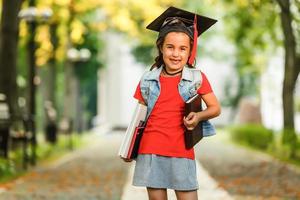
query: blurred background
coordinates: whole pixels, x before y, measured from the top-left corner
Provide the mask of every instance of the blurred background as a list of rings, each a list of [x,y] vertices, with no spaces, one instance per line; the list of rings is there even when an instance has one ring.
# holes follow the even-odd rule
[[[148,24],[170,6],[186,9],[219,20],[216,24],[201,36],[198,41],[198,49],[197,64],[208,77],[215,93],[222,105],[222,115],[212,121],[221,130],[227,130],[235,141],[264,151],[284,160],[300,164],[300,83],[299,79],[300,65],[300,0],[197,0],[193,1],[181,0],[109,0],[0,0],[1,21],[0,26],[0,142],[1,146],[0,175],[15,174],[16,163],[6,160],[17,159],[26,168],[28,163],[35,164],[37,159],[44,156],[62,140],[71,150],[80,140],[81,135],[89,135],[89,130],[100,132],[111,130],[125,131],[137,102],[133,98],[133,94],[143,72],[150,67],[157,53],[154,45],[157,34],[145,29]]]

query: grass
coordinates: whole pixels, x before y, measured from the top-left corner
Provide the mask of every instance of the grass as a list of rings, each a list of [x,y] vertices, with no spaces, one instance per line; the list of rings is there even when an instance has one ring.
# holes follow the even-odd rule
[[[267,153],[280,160],[284,162],[287,162],[298,166],[299,168],[300,166],[300,147],[299,142],[298,140],[298,144],[296,152],[296,156],[295,158],[291,157],[291,147],[287,145],[282,144],[282,136],[278,133],[279,134],[275,134],[275,137],[272,144],[271,143],[269,147],[266,151]]]
[[[249,127],[247,127],[246,133],[242,131],[239,133],[232,131],[232,128],[230,128],[224,129],[224,131],[229,133],[228,136],[227,141],[228,141],[233,144],[250,150],[254,150],[254,151],[267,154],[280,161],[291,164],[295,165],[298,168],[300,168],[300,147],[298,144],[297,150],[296,157],[291,157],[291,148],[287,145],[282,144],[282,135],[279,133],[274,133],[271,141],[269,134],[266,135],[264,130],[262,131],[263,133],[267,138],[268,139],[263,139],[268,144],[262,146],[256,144],[260,144],[262,143],[252,142],[257,139],[251,139],[251,131],[249,131]],[[257,133],[257,128],[252,129],[256,131],[253,135],[253,137],[257,137],[260,133]],[[244,130],[244,126],[243,128],[237,130]],[[239,134],[243,136],[239,136],[236,134]]]

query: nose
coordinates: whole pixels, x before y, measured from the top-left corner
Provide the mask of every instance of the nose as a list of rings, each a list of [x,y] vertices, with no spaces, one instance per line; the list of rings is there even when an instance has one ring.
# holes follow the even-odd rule
[[[174,49],[172,53],[173,56],[175,57],[179,56],[179,52],[178,49]]]

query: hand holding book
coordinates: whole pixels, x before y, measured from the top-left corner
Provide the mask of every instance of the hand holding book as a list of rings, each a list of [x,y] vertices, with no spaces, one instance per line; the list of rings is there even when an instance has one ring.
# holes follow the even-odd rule
[[[185,105],[185,110],[184,125],[186,126],[186,130],[184,134],[186,148],[189,149],[191,148],[201,140],[203,136],[203,126],[200,118],[198,113],[202,111],[201,100],[201,96],[197,94],[186,102]]]
[[[199,112],[191,112],[187,115],[189,116],[184,117],[184,123],[185,127],[189,130],[193,130],[198,124],[201,120],[199,116]]]

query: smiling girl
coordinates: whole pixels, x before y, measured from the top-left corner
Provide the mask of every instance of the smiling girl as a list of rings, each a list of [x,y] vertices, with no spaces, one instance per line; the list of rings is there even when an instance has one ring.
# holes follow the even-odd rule
[[[144,131],[137,156],[133,181],[133,185],[147,187],[148,195],[150,200],[167,200],[167,189],[174,189],[178,200],[196,200],[198,187],[194,149],[185,149],[184,134],[185,129],[191,130],[196,127],[198,123],[215,117],[220,114],[220,105],[212,90],[209,82],[204,73],[193,66],[197,44],[196,40],[198,36],[216,22],[215,20],[188,12],[174,7],[170,7],[160,16],[150,24],[147,28],[159,32],[158,38],[156,44],[158,51],[158,55],[151,69],[144,74],[135,92],[134,97],[142,104],[147,105],[147,125]],[[186,117],[184,117],[184,110],[185,102],[196,94],[200,94],[207,108],[199,113],[192,112]]]

